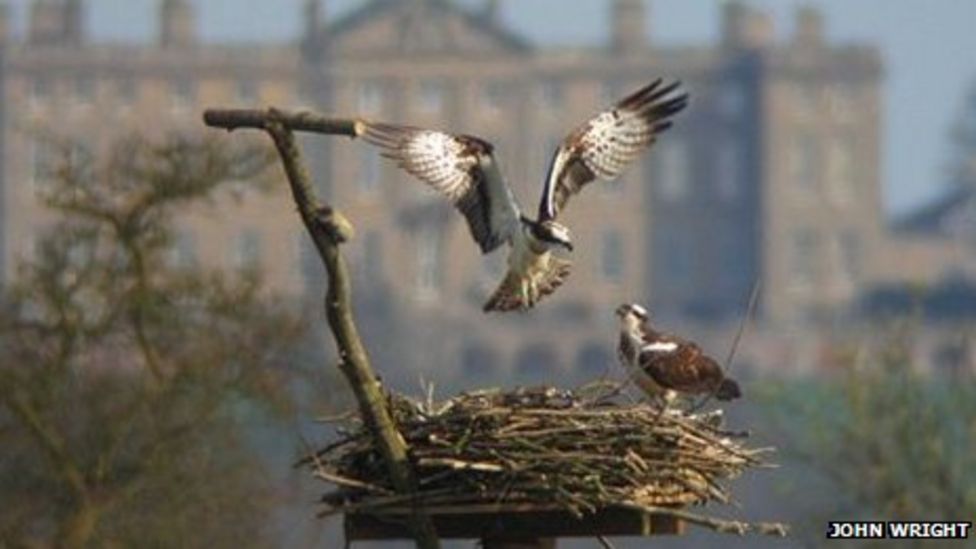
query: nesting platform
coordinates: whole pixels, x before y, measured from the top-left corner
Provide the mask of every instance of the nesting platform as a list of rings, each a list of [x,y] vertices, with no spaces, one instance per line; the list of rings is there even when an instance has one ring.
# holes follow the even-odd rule
[[[675,517],[627,509],[605,509],[581,517],[552,506],[528,505],[485,505],[427,508],[441,539],[476,539],[532,540],[571,537],[675,535],[684,533],[685,523]],[[408,539],[412,537],[407,525],[410,509],[391,509],[378,513],[354,513],[345,515],[345,528],[347,540],[354,541]]]
[[[783,526],[729,521],[692,513],[688,508],[733,501],[726,483],[751,468],[765,467],[768,449],[747,448],[740,441],[747,435],[723,429],[721,412],[693,414],[621,398],[619,387],[601,386],[572,391],[548,387],[470,392],[442,402],[390,395],[388,405],[408,448],[419,487],[416,495],[397,494],[387,476],[385,465],[367,430],[356,421],[339,430],[339,438],[303,459],[317,477],[336,487],[322,497],[323,515],[345,514],[348,540],[410,538],[406,525],[413,506],[422,505],[442,538],[491,538],[502,533],[510,537],[640,536],[681,533],[686,522],[731,532],[786,533]]]

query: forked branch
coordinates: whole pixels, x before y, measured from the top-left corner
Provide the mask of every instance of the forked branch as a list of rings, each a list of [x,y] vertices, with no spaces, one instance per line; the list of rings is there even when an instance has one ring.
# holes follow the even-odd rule
[[[353,390],[364,421],[377,441],[393,483],[398,492],[409,495],[417,490],[416,480],[407,456],[407,447],[386,407],[384,395],[370,364],[368,355],[359,336],[352,312],[350,278],[339,246],[353,237],[353,226],[340,212],[317,198],[294,136],[294,131],[307,131],[332,135],[358,136],[361,125],[356,120],[326,118],[308,113],[290,113],[272,109],[265,110],[209,110],[204,113],[204,120],[207,125],[228,130],[243,128],[262,129],[271,136],[279,154],[296,204],[303,222],[314,243],[328,273],[328,286],[325,302],[326,315],[339,351],[339,367]],[[416,507],[411,526],[418,546],[425,549],[440,547],[431,519],[420,509]]]

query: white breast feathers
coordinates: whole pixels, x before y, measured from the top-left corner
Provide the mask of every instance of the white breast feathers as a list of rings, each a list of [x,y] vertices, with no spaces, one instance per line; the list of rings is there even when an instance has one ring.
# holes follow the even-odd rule
[[[641,352],[666,353],[674,352],[677,348],[678,344],[674,342],[656,342],[647,344],[641,347]]]

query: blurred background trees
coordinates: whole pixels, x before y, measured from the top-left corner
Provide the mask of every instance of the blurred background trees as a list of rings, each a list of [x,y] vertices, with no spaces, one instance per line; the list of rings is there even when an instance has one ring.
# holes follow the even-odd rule
[[[838,360],[841,367],[833,376],[785,381],[766,393],[764,401],[775,411],[786,460],[803,462],[832,484],[830,516],[810,516],[811,527],[821,532],[825,519],[944,520],[966,520],[976,514],[976,387],[967,373],[920,372],[907,351],[919,321],[908,318],[897,321],[874,346],[863,345]]]
[[[184,208],[215,197],[242,185],[260,186],[272,157],[267,149],[251,146],[233,149],[214,141],[174,138],[152,143],[134,136],[119,142],[100,162],[74,143],[58,143],[61,161],[44,199],[59,217],[37,244],[33,260],[22,265],[17,282],[3,295],[0,326],[0,546],[84,546],[92,545],[208,547],[276,545],[268,522],[281,496],[271,483],[248,422],[262,416],[287,427],[298,402],[295,387],[324,376],[320,360],[304,371],[299,357],[304,334],[298,308],[262,290],[259,272],[220,273],[172,261],[175,216]],[[294,450],[298,436],[291,428],[287,450]]]

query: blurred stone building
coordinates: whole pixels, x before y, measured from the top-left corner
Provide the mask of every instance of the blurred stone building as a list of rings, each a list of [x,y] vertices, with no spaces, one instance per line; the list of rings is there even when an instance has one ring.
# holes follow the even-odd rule
[[[9,279],[47,217],[34,195],[50,175],[51,155],[43,135],[68,134],[95,148],[128,131],[201,130],[200,113],[207,106],[280,106],[367,117],[476,134],[496,142],[500,160],[525,210],[535,209],[549,157],[562,136],[595,112],[655,78],[681,79],[692,96],[691,106],[651,151],[617,183],[596,185],[571,203],[567,218],[575,236],[574,271],[565,287],[529,314],[485,317],[479,308],[503,275],[503,254],[480,258],[461,218],[446,203],[362,144],[335,138],[307,137],[317,177],[327,195],[356,222],[359,237],[349,246],[367,338],[382,359],[400,361],[416,372],[462,364],[463,376],[549,378],[558,364],[577,373],[596,374],[612,363],[616,329],[610,312],[623,300],[647,301],[660,318],[732,325],[743,313],[755,279],[764,280],[760,313],[769,326],[827,318],[878,275],[884,239],[879,168],[881,61],[874,47],[826,43],[821,15],[809,8],[799,11],[793,36],[778,39],[768,16],[735,1],[724,4],[719,43],[678,47],[657,45],[645,25],[651,5],[640,0],[609,0],[609,43],[585,48],[542,49],[504,26],[495,0],[470,12],[447,0],[370,0],[340,19],[325,21],[323,1],[307,2],[304,34],[293,45],[205,45],[198,39],[194,9],[187,0],[161,0],[156,42],[143,45],[112,45],[90,42],[85,33],[83,0],[33,1],[26,37],[14,40],[4,17],[0,78],[2,89],[2,272]],[[227,206],[186,213],[172,260],[230,266],[262,265],[276,289],[298,296],[322,284],[284,192],[270,196],[245,196]]]

